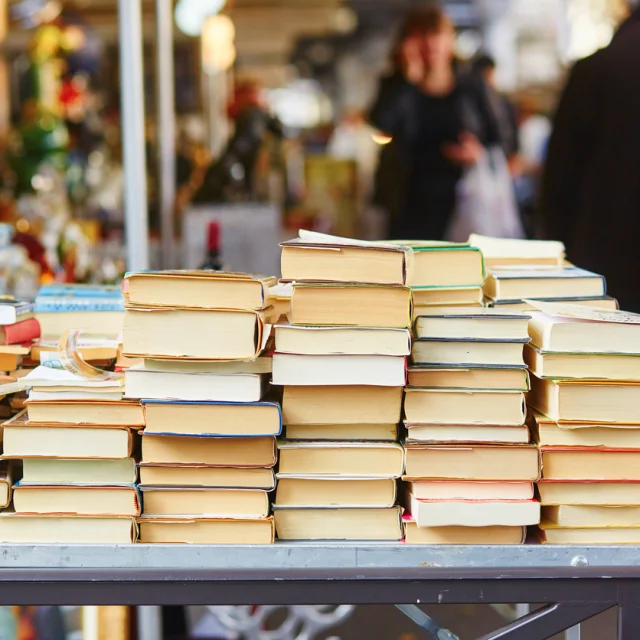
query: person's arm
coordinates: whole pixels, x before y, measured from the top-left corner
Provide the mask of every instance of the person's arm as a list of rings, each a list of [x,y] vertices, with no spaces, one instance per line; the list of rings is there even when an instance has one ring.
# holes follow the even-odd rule
[[[377,129],[391,136],[397,135],[401,129],[404,118],[403,115],[406,111],[404,105],[408,99],[408,95],[412,90],[412,86],[400,73],[381,78],[377,97],[368,116],[369,123]]]

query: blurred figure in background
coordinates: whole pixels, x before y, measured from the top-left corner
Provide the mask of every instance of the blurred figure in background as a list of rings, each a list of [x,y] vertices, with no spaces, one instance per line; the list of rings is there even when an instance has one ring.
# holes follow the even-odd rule
[[[454,63],[454,26],[448,16],[439,9],[421,8],[410,12],[405,18],[392,51],[392,74],[381,79],[378,96],[370,115],[372,125],[391,138],[391,142],[383,147],[377,174],[376,201],[391,212],[389,236],[404,239],[444,239],[455,211],[457,186],[465,167],[473,166],[483,154],[484,148],[500,142],[499,128],[483,83],[476,78],[463,78],[457,73]]]
[[[601,273],[607,277],[609,293],[620,300],[621,308],[640,312],[640,290],[636,277],[640,264],[639,238],[640,232],[640,7],[622,26],[608,47],[577,63],[572,71],[555,119],[543,181],[541,204],[541,236],[564,241],[569,259],[582,267]]]

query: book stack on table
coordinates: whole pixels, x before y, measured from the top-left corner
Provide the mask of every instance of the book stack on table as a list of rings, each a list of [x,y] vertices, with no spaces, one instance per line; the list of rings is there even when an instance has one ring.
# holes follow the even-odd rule
[[[360,540],[395,541],[402,539],[401,508],[396,505],[396,480],[403,472],[403,451],[397,440],[397,426],[400,420],[403,387],[406,380],[406,358],[410,351],[411,291],[405,284],[413,253],[410,248],[388,244],[360,242],[302,232],[299,239],[283,244],[282,261],[283,280],[294,282],[288,324],[275,327],[275,353],[273,357],[273,384],[283,386],[283,412],[287,439],[279,443],[279,468],[274,515],[279,540]]]
[[[126,275],[124,286],[126,302],[122,353],[129,358],[144,358],[144,362],[125,371],[125,396],[143,401],[146,426],[142,438],[140,472],[143,512],[138,522],[141,543],[271,544],[274,536],[268,493],[274,486],[273,468],[276,462],[276,436],[280,434],[282,421],[279,403],[268,395],[269,359],[260,357],[269,336],[267,294],[275,279],[213,272],[145,272]]]

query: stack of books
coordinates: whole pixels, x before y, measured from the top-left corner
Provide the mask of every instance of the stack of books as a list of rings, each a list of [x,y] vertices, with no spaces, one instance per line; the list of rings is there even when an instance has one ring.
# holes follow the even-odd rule
[[[259,358],[269,336],[267,294],[275,279],[215,272],[145,272],[126,275],[124,287],[126,300],[123,351],[127,358],[143,358],[143,363],[125,369],[125,397],[142,399],[146,423],[141,446],[140,487],[143,497],[143,512],[139,522],[141,543],[268,544],[275,538],[267,492],[274,488],[273,468],[276,462],[276,438],[282,428],[280,405],[267,396],[270,358]]]
[[[405,397],[406,457],[405,484],[407,512],[406,521],[406,541],[412,543],[516,544],[524,542],[527,526],[539,524],[541,506],[534,498],[533,482],[539,478],[539,452],[529,443],[524,392],[528,389],[528,377],[523,357],[523,347],[528,341],[528,316],[515,312],[508,314],[492,309],[453,308],[416,319],[409,382]]]
[[[39,323],[35,318],[35,306],[33,302],[17,300],[11,297],[1,297],[0,302],[0,371],[8,373],[13,372],[21,366],[24,358],[29,356],[32,348],[33,341],[39,339],[41,331]]]
[[[531,429],[542,454],[543,472],[538,487],[542,508],[540,538],[543,542],[561,544],[640,543],[640,316],[618,311],[607,311],[573,305],[537,304],[542,311],[533,314],[529,328],[534,349],[528,350],[528,360],[532,375],[532,388],[528,400],[531,407]]]
[[[406,375],[406,358],[410,351],[411,291],[406,284],[413,254],[410,248],[385,243],[367,243],[302,232],[300,238],[283,244],[282,259],[283,280],[293,282],[289,324],[275,327],[275,353],[273,357],[273,384],[283,386],[283,411],[287,438],[279,443],[279,468],[274,515],[279,540],[366,540],[391,541],[403,538],[400,508],[396,504],[396,481],[403,473],[403,451],[396,439]]]

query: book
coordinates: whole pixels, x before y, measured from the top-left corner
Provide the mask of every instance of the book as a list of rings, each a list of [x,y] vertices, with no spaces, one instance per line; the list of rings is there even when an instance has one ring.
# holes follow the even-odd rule
[[[275,488],[275,474],[271,468],[247,468],[192,466],[181,465],[177,466],[156,465],[144,463],[139,466],[140,480],[140,486],[145,487],[153,486],[164,487],[176,486],[183,487],[239,488],[254,489],[261,489],[268,492]]]
[[[560,241],[497,238],[476,234],[472,234],[469,239],[469,244],[482,251],[487,266],[510,265],[537,265],[560,266],[564,263],[565,255],[565,247]]]
[[[60,544],[129,544],[136,541],[137,535],[135,518],[126,516],[111,516],[107,517],[85,516],[30,515],[4,512],[0,514],[0,542],[7,543]]]
[[[25,353],[12,352],[4,350],[0,346],[0,371],[11,372],[15,371],[21,366],[24,355],[29,354],[29,348],[20,347]],[[11,345],[4,348],[15,347]]]
[[[255,375],[270,374],[272,370],[272,359],[270,355],[261,355],[253,360],[239,361],[206,361],[173,359],[167,360],[159,360],[146,357],[143,361],[145,371],[172,373],[197,374],[234,375],[240,374]]]
[[[34,485],[105,485],[109,486],[122,485],[129,485],[135,483],[138,475],[134,458],[126,458],[109,460],[49,458],[28,458],[23,460],[23,470],[21,482],[21,486]]]
[[[260,518],[267,517],[269,512],[269,501],[266,491],[258,490],[221,488],[143,487],[144,511],[144,516],[180,518],[188,517],[241,518]]]
[[[536,268],[502,269],[489,271],[483,287],[484,294],[494,300],[508,300],[543,297],[551,297],[574,298],[602,296],[606,294],[604,277],[577,267],[570,266],[553,269],[547,268]]]
[[[11,464],[6,462],[0,462],[0,508],[6,508],[11,502],[12,494],[13,476]]]
[[[9,296],[0,296],[0,325],[15,325],[15,324],[33,317],[35,310],[35,303],[28,301],[17,300]]]
[[[542,505],[608,505],[615,506],[640,505],[640,481],[580,481],[541,479],[536,486]]]
[[[282,399],[283,420],[284,424],[308,425],[335,424],[393,424],[400,422],[403,394],[403,387],[341,386],[313,387],[285,386]]]
[[[467,244],[435,241],[418,242],[414,241],[402,242],[412,248],[414,253],[413,266],[410,272],[407,284],[413,287],[440,287],[481,286],[485,278],[483,255],[478,249]]]
[[[33,386],[29,392],[28,400],[35,401],[79,400],[88,401],[112,401],[119,402],[123,400],[124,394],[122,388],[106,388],[68,387],[49,387],[51,386],[37,387]]]
[[[405,449],[405,475],[410,479],[439,479],[530,481],[536,481],[540,476],[540,455],[537,447],[524,445],[509,446],[491,445],[455,446],[406,444]]]
[[[219,438],[149,435],[142,435],[142,461],[147,464],[152,463],[156,465],[181,466],[207,465],[221,467],[272,467],[276,461],[276,453],[275,438],[268,437],[240,438]]]
[[[484,302],[488,308],[493,308],[508,312],[515,311],[528,312],[537,310],[531,303],[521,299],[511,300],[496,300],[486,297]],[[617,310],[619,307],[618,301],[610,296],[597,296],[593,297],[584,297],[572,298],[570,302],[575,304],[608,310]],[[548,298],[536,297],[531,301],[556,302],[567,302],[566,298]]]
[[[530,344],[525,346],[524,357],[528,367],[535,376],[539,378],[594,379],[626,381],[640,381],[640,356],[632,355],[604,354],[543,352]]]
[[[5,345],[16,344],[23,344],[32,342],[40,337],[40,326],[38,322],[35,318],[28,318],[17,322],[14,324],[0,326],[0,343]]]
[[[570,448],[553,448],[551,449],[542,449],[543,478],[555,480],[596,480],[623,481],[640,480],[640,450],[630,450],[595,448],[584,449]]]
[[[279,507],[374,507],[385,508],[394,506],[396,499],[396,483],[394,479],[371,479],[342,477],[304,478],[294,478],[283,476],[278,478],[275,500],[275,504]]]
[[[411,424],[452,424],[456,425],[471,424],[518,426],[525,424],[526,408],[523,393],[506,391],[485,391],[446,389],[421,389],[408,387],[405,393],[404,413],[407,422]]]
[[[398,431],[396,424],[376,424],[358,423],[349,425],[345,424],[314,425],[308,424],[298,425],[290,424],[286,426],[286,438],[294,440],[376,440],[393,441],[397,439]]]
[[[263,312],[242,310],[182,309],[150,308],[146,309],[130,307],[126,309],[124,319],[123,350],[124,356],[163,359],[207,360],[249,360],[258,356],[263,347],[264,317]]]
[[[279,476],[294,476],[341,475],[352,477],[398,478],[403,474],[404,464],[402,446],[394,442],[322,442],[282,441],[278,443],[279,457]]]
[[[522,314],[507,314],[498,310],[485,308],[479,309],[458,309],[454,308],[442,310],[439,314],[433,314],[417,317],[414,324],[414,331],[417,338],[438,339],[481,340],[512,340],[529,341],[528,324],[530,316]]]
[[[484,527],[491,526],[524,526],[537,525],[540,521],[540,504],[536,500],[488,501],[440,500],[420,500],[411,495],[410,500],[410,512],[419,527],[454,526]]]
[[[109,426],[144,426],[145,420],[143,407],[137,402],[125,401],[62,400],[44,401],[28,400],[26,404],[29,422],[47,424],[57,423],[74,424],[93,424]]]
[[[212,402],[205,403],[173,401],[143,400],[145,419],[145,434],[189,435],[204,436],[275,436],[280,434],[282,427],[281,411],[279,404],[271,402],[244,403]]]
[[[542,517],[545,523],[555,525],[559,527],[575,527],[582,528],[591,527],[595,528],[614,527],[640,527],[640,505],[628,506],[570,505],[558,505],[556,506],[543,506],[542,511]]]
[[[316,285],[295,283],[293,287],[291,306],[290,323],[296,325],[355,326],[410,329],[412,300],[411,291],[408,287],[367,285],[333,284]]]
[[[593,426],[586,424],[579,428],[562,428],[554,421],[535,411],[530,411],[528,419],[533,440],[540,446],[545,448],[552,447],[584,447],[632,449],[640,449],[640,429],[634,428],[612,428],[605,426]]]
[[[614,527],[594,528],[555,528],[550,524],[546,524],[543,522],[540,526],[538,537],[543,544],[582,545],[587,545],[606,544],[610,545],[625,544],[632,544],[636,545],[640,543],[640,527],[618,528]]]
[[[265,394],[268,387],[268,374],[251,374],[235,373],[229,374],[160,372],[146,369],[146,364],[142,363],[128,368],[125,372],[125,397],[130,398],[159,399],[210,402],[258,402]]]
[[[347,540],[396,541],[403,538],[403,531],[401,519],[401,511],[399,507],[390,508],[361,508],[357,509],[343,508],[328,508],[278,509],[274,511],[275,525],[278,539],[285,540]]]
[[[114,459],[129,458],[133,451],[133,435],[130,429],[125,428],[95,427],[60,427],[10,426],[6,422],[3,426],[3,458],[54,458],[75,459],[79,458],[100,459]]]
[[[85,337],[81,335],[77,341],[78,353],[84,361],[111,360],[118,358],[118,343],[117,339],[111,340],[104,338],[97,338]],[[30,356],[34,361],[41,362],[47,360],[46,353],[51,352],[57,354],[57,349],[58,341],[50,339],[40,339],[32,346]]]
[[[139,542],[145,544],[221,544],[242,545],[253,544],[257,545],[274,543],[274,527],[272,518],[256,519],[217,519],[205,518],[177,520],[173,519],[151,518],[142,517],[138,519],[139,535]]]
[[[419,527],[415,521],[405,518],[405,543],[410,544],[456,545],[516,545],[524,543],[526,536],[526,527],[502,527],[498,526],[486,527]]]
[[[523,347],[529,340],[506,340],[500,341],[466,340],[419,338],[413,342],[412,351],[412,359],[414,364],[419,366],[438,365],[457,365],[462,366],[479,365],[505,367],[509,366],[524,368]]]
[[[66,312],[37,312],[36,317],[41,329],[42,338],[56,339],[61,336],[71,327],[82,331],[83,338],[90,336],[98,336],[115,339],[122,333],[124,317],[124,311],[70,311]]]
[[[132,486],[107,487],[27,485],[18,482],[13,491],[13,504],[16,513],[47,515],[123,515],[136,516],[140,515],[140,502],[137,490]]]
[[[591,380],[563,380],[541,379],[531,375],[531,390],[528,396],[528,401],[531,406],[555,421],[583,422],[596,423],[600,422],[613,424],[617,423],[636,424],[640,425],[640,384],[632,382],[599,381]]]
[[[451,388],[517,391],[525,392],[529,390],[529,376],[526,369],[509,367],[448,367],[444,365],[438,366],[414,366],[408,368],[408,385],[412,387],[439,388]]]
[[[36,297],[35,304],[37,313],[62,312],[66,313],[79,311],[98,312],[122,311],[124,307],[124,301],[120,285],[51,284],[42,286]]]
[[[636,355],[640,354],[640,323],[632,324],[610,321],[592,321],[562,317],[553,317],[545,313],[533,312],[529,324],[529,332],[533,345],[537,347],[543,352],[578,353],[602,354],[611,353]],[[620,312],[605,312],[607,316],[613,317]]]
[[[522,481],[455,481],[430,480],[426,481],[414,480],[406,483],[411,494],[418,500],[456,500],[479,501],[483,502],[495,500],[499,501],[530,500],[534,499],[534,486],[532,482]]]
[[[435,313],[440,313],[442,307],[447,308],[451,306],[476,307],[483,307],[483,290],[481,286],[473,287],[432,288],[422,289],[413,288],[414,317],[421,315],[429,313],[429,307],[437,307]]]
[[[413,252],[408,247],[390,243],[359,241],[305,231],[301,231],[299,238],[282,243],[281,262],[282,280],[286,282],[344,282],[378,284],[404,285],[412,268]]]
[[[401,356],[357,355],[305,355],[273,353],[273,373],[272,384],[284,386],[289,385],[308,386],[367,385],[390,387],[403,387],[406,381],[406,358]]]
[[[144,307],[153,307],[223,309],[245,309],[257,310],[266,307],[269,289],[277,283],[276,278],[272,277],[215,271],[147,271],[126,274],[123,282],[124,296],[127,304]]]
[[[358,355],[402,356],[410,355],[411,333],[406,329],[371,328],[367,327],[326,327],[277,325],[274,330],[275,336],[275,347],[277,352],[305,355],[328,355],[335,354]]]
[[[482,443],[527,444],[530,440],[529,431],[526,425],[513,427],[486,425],[418,425],[406,424],[407,431],[406,442],[442,443]]]

